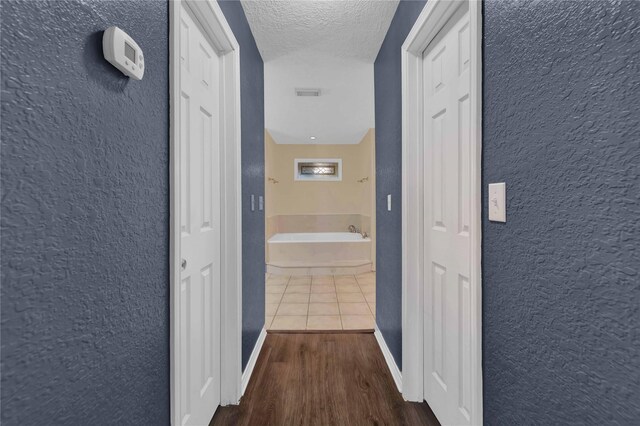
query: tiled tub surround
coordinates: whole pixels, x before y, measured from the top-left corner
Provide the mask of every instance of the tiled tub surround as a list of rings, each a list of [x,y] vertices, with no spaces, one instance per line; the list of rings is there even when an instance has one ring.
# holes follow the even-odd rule
[[[371,217],[366,215],[358,214],[310,214],[308,215],[279,215],[266,217],[266,226],[267,238],[278,233],[295,233],[318,232],[346,232],[351,224],[359,229],[371,235]]]
[[[365,274],[355,275],[291,276],[268,275],[266,281],[266,312],[265,327],[269,330],[321,330],[325,331],[344,330],[373,330],[375,325],[375,273],[371,272]]]

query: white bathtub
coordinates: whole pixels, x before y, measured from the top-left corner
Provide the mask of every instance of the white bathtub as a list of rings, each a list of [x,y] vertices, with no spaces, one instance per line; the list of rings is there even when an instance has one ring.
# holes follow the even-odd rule
[[[312,275],[314,270],[332,268],[337,269],[342,268],[359,267],[371,265],[371,239],[362,237],[360,233],[340,232],[321,232],[317,233],[278,233],[269,238],[268,243],[269,258],[267,262],[268,268],[287,268],[308,269]]]

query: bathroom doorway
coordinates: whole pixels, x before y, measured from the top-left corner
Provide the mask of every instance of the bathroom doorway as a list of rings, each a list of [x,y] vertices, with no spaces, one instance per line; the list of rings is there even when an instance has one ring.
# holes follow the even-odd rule
[[[374,129],[368,129],[358,143],[346,144],[279,144],[268,130],[265,136],[265,183],[266,253],[267,274],[265,280],[266,303],[265,326],[267,330],[280,331],[312,330],[317,331],[361,330],[372,331],[375,327],[376,298],[375,263],[375,158]]]

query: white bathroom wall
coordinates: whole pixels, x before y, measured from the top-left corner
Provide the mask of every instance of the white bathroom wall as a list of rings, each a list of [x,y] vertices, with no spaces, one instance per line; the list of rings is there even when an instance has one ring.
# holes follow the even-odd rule
[[[372,215],[372,187],[375,173],[373,166],[374,132],[371,128],[357,144],[341,145],[306,145],[276,144],[270,133],[266,131],[265,142],[266,174],[266,193],[267,199],[266,214],[267,218],[275,216],[306,215],[361,215],[369,217]],[[294,176],[294,160],[298,158],[338,158],[342,160],[342,181],[295,181]]]
[[[278,144],[358,144],[370,128],[374,128],[374,91],[373,64],[349,59],[328,56],[319,58],[318,54],[308,55],[298,53],[275,59],[265,63],[265,126]],[[322,91],[319,97],[297,97],[294,88],[318,88]]]

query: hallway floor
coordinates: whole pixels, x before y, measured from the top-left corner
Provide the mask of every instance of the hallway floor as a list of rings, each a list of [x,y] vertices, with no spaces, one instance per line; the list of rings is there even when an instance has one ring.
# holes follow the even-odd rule
[[[267,330],[321,330],[326,331],[349,330],[373,330],[375,323],[375,272],[358,275],[293,276],[268,275],[266,281],[266,311],[265,326]]]
[[[268,334],[244,396],[238,406],[219,407],[210,425],[297,425],[425,425],[434,426],[440,425],[426,403],[413,403],[404,401],[397,389],[386,364],[381,351],[372,333],[296,334],[280,334],[272,332]]]

